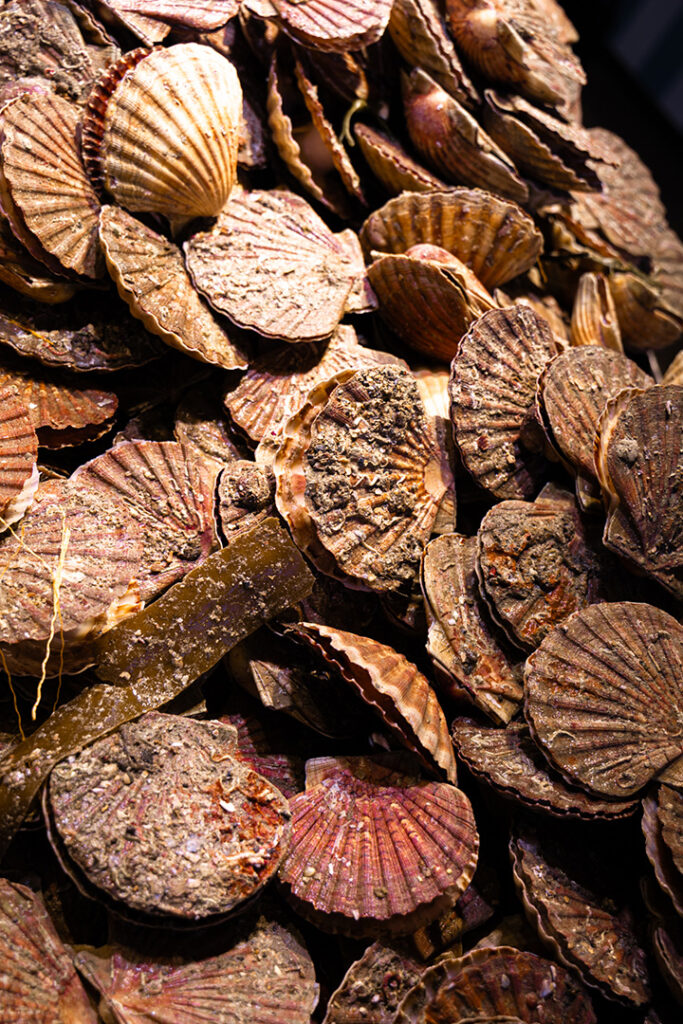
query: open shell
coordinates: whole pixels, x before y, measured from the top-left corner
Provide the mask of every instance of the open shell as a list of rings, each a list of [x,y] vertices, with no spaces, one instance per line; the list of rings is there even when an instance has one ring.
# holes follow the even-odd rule
[[[352,130],[360,146],[361,151],[371,171],[389,193],[396,195],[405,190],[419,192],[446,188],[445,183],[419,164],[394,140],[365,124],[357,123]]]
[[[391,11],[392,0],[271,0],[280,24],[286,33],[306,46],[324,51],[345,52],[359,49],[377,41],[385,31]]]
[[[669,614],[647,604],[620,602],[594,605],[574,614],[564,625],[554,630],[528,660],[525,675],[525,713],[535,739],[561,771],[596,793],[623,798],[636,793],[651,779],[678,761],[683,753],[683,628]]]
[[[418,980],[424,967],[407,951],[378,941],[368,947],[360,959],[352,963],[338,987],[330,996],[323,1024],[392,1024],[397,1007],[403,996]]]
[[[4,381],[0,371],[0,535],[5,527],[21,517],[30,503],[38,484],[38,475],[36,464],[38,449],[38,440],[28,407],[13,382]]]

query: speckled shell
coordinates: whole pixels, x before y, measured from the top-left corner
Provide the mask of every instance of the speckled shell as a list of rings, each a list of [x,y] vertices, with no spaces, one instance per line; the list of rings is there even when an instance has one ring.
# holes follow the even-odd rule
[[[503,946],[473,950],[461,958],[448,957],[425,971],[420,981],[406,996],[400,1005],[394,1024],[452,1024],[483,1012],[486,1020],[494,1020],[500,1015],[531,1024],[541,1021],[545,1024],[595,1024],[597,1020],[587,993],[573,975],[550,961],[534,954]]]
[[[553,770],[532,738],[525,723],[520,721],[511,721],[504,729],[494,728],[466,718],[457,718],[453,724],[453,737],[458,756],[466,765],[468,769],[503,796],[534,811],[562,818],[567,817],[587,820],[620,818],[632,816],[639,806],[636,800],[619,801],[599,798],[581,789],[570,786],[558,773]]]
[[[399,737],[402,743],[416,752],[431,770],[444,774],[451,783],[457,784],[457,772],[453,748],[445,718],[434,691],[425,676],[401,654],[390,647],[375,640],[323,625],[304,622],[295,627],[295,634],[305,640],[341,673],[343,677],[379,715],[384,725]]]
[[[683,918],[683,879],[674,862],[671,851],[662,838],[662,826],[658,813],[658,799],[653,790],[642,801],[643,812],[641,825],[645,840],[645,851],[652,866],[657,883],[670,899],[677,913]]]
[[[588,272],[581,275],[576,290],[572,312],[571,327],[571,342],[573,346],[592,346],[596,345],[619,352],[623,352],[623,348],[618,318],[608,279],[604,274]]]
[[[343,52],[360,49],[377,41],[385,31],[392,7],[392,0],[271,0],[281,26],[288,35],[307,46],[325,51]]]
[[[241,458],[246,454],[246,450],[233,435],[223,414],[218,389],[208,389],[201,384],[187,391],[176,409],[173,431],[175,440],[183,444],[197,446],[204,457],[224,465]]]
[[[674,385],[658,385],[645,390],[625,390],[607,403],[598,427],[599,435],[596,439],[595,460],[598,477],[609,505],[603,540],[607,546],[651,576],[678,597],[683,597],[683,387]]]
[[[6,526],[21,518],[30,503],[38,485],[38,472],[36,467],[38,441],[29,410],[13,381],[5,381],[0,370],[0,535]]]
[[[222,533],[227,545],[234,542],[243,532],[252,529],[274,513],[274,478],[271,470],[249,461],[235,460],[221,471],[218,486],[218,516]]]
[[[352,130],[360,146],[361,151],[371,171],[389,193],[396,195],[404,190],[421,192],[433,189],[443,189],[447,187],[445,183],[419,164],[394,140],[365,124],[357,123]]]
[[[537,437],[528,438],[523,432],[533,417],[536,383],[539,374],[560,348],[546,320],[529,307],[519,305],[486,312],[470,329],[463,339],[451,367],[451,415],[456,441],[465,466],[477,482],[498,498],[528,498],[534,494],[546,465]],[[532,447],[524,447],[525,439]]]
[[[622,798],[636,793],[652,778],[676,763],[683,753],[683,742],[680,723],[683,718],[683,629],[672,616],[650,605],[627,602],[597,604],[576,613],[562,626],[554,630],[528,660],[525,673],[525,714],[535,738],[557,767],[575,781],[597,793]]]
[[[297,342],[320,340],[332,334],[344,312],[348,298],[356,279],[365,272],[357,237],[349,231],[334,235],[304,199],[284,190],[241,192],[232,197],[212,231],[195,235],[184,247],[188,269],[197,288],[219,312],[225,313],[239,326],[251,328],[268,337]]]
[[[101,1006],[119,1024],[138,1024],[155,1019],[169,1024],[224,1024],[308,1024],[318,996],[313,963],[298,933],[261,917],[247,933],[240,931],[228,949],[217,956],[193,958],[187,962],[135,957],[117,948],[93,952],[81,950],[74,959],[77,969],[101,994]]]
[[[0,882],[0,937],[3,981],[0,993],[0,1018],[8,1024],[95,1024],[98,1018],[78,977],[70,954],[62,943],[44,905],[42,898],[30,889],[2,878]]]
[[[651,994],[645,954],[638,944],[631,913],[613,909],[605,891],[605,881],[586,857],[574,854],[577,864],[573,865],[559,846],[549,846],[547,854],[534,835],[512,837],[510,848],[514,878],[530,923],[535,926],[543,940],[560,962],[577,970],[587,985],[597,988],[606,997],[631,1006],[642,1006],[649,1002]],[[588,887],[576,878],[576,866],[580,869],[582,878],[588,880]]]
[[[478,189],[454,188],[446,191],[433,191],[425,194],[405,193],[389,201],[366,220],[360,234],[361,243],[366,253],[379,252],[402,253],[416,244],[431,244],[447,250],[464,263],[487,289],[492,289],[529,270],[542,251],[542,238],[529,216],[516,204]]]
[[[511,160],[486,133],[469,111],[420,69],[414,69],[409,76],[403,75],[403,89],[406,123],[412,143],[430,165],[450,183],[483,188],[517,202],[524,203],[528,198],[528,187],[518,174]]]
[[[433,420],[426,415],[415,379],[404,369],[389,366],[359,371],[338,385],[336,379],[313,390],[305,407],[285,426],[285,439],[273,463],[277,481],[276,503],[298,543],[325,573],[341,576],[349,585],[382,593],[397,591],[408,592],[417,574],[422,547],[426,544],[440,505],[453,482],[446,454],[439,446]]]
[[[368,947],[360,959],[352,963],[338,987],[330,996],[323,1024],[392,1024],[397,1007],[404,994],[416,983],[423,969],[423,965],[405,950],[377,941]]]
[[[79,108],[51,92],[21,95],[2,109],[2,128],[0,190],[5,208],[12,221],[18,216],[38,243],[30,251],[40,260],[42,249],[55,258],[61,267],[88,278],[103,277],[104,267],[97,234],[98,199],[81,162],[78,137]]]
[[[477,861],[478,837],[469,801],[461,791],[445,783],[423,782],[390,769],[369,758],[326,759],[324,771],[307,778],[307,791],[292,798],[292,842],[280,870],[280,880],[298,908],[325,928],[351,933],[408,933],[449,907],[471,881]]]
[[[242,94],[239,80],[232,64],[212,48],[189,42],[151,51],[132,65],[131,55],[124,56],[120,70],[115,64],[92,91],[83,125],[83,156],[93,182],[101,182],[119,204],[134,212],[158,212],[172,219],[217,215],[225,204],[235,181]]]
[[[475,570],[476,554],[476,539],[453,533],[447,533],[431,541],[425,549],[422,568],[422,583],[429,625],[427,649],[435,665],[441,685],[448,693],[449,685],[463,688],[472,702],[498,724],[506,724],[519,708],[523,695],[520,671],[503,648],[490,622],[485,605],[479,593]]]
[[[226,369],[245,368],[246,358],[197,293],[186,270],[181,250],[122,209],[114,206],[107,206],[102,209],[99,230],[109,272],[116,284],[120,296],[127,304],[133,316],[142,321],[145,327],[173,347],[197,359]]]

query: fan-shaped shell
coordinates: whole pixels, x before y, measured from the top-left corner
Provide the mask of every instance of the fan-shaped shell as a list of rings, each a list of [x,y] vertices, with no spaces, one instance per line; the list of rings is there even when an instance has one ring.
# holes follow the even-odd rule
[[[308,1024],[319,994],[313,964],[298,934],[262,917],[246,934],[240,933],[227,951],[217,956],[194,958],[185,963],[169,960],[142,959],[115,948],[110,954],[82,950],[73,958],[78,970],[101,994],[101,1005],[120,1024],[138,1024],[155,1019],[169,1024],[218,1024],[226,1020],[234,1024]]]
[[[445,183],[419,164],[394,140],[365,124],[357,123],[352,130],[360,146],[361,151],[371,171],[389,193],[397,194],[404,190],[419,192],[446,188]]]
[[[209,32],[221,27],[238,12],[242,0],[105,0],[107,6],[120,15],[137,15],[142,18],[159,20],[180,26],[194,28],[200,31]]]
[[[1,878],[0,883],[0,936],[2,951],[2,988],[0,992],[0,1017],[8,1024],[82,1024],[96,1024],[97,1018],[74,967],[71,955],[64,946],[48,914],[41,897],[24,886]]]
[[[445,783],[421,782],[389,769],[368,758],[345,758],[332,765],[315,782],[307,777],[307,791],[292,798],[292,842],[280,870],[280,879],[301,909],[326,927],[358,934],[378,929],[397,933],[413,931],[417,924],[434,918],[463,892],[473,877],[478,848],[478,837],[469,801],[461,791]]]
[[[212,305],[240,326],[251,328],[266,336],[294,342],[320,340],[332,334],[342,316],[354,282],[365,271],[359,244],[351,232],[334,235],[305,200],[286,190],[242,192],[232,197],[212,231],[197,234],[184,245],[188,269],[196,286]]]
[[[188,274],[179,248],[118,207],[103,207],[100,219],[100,234],[108,268],[121,297],[128,305],[132,314],[151,332],[157,335],[173,347],[193,357],[226,369],[245,368],[245,357],[197,293]]]
[[[45,265],[34,259],[15,236],[4,213],[0,210],[0,280],[18,293],[41,303],[53,305],[65,302],[72,298],[77,290],[76,284],[50,273]]]
[[[610,286],[625,347],[637,351],[663,349],[678,341],[683,330],[683,314],[666,301],[663,290],[653,277],[645,277],[642,273],[615,269],[610,277]]]
[[[571,326],[571,339],[574,346],[592,346],[596,345],[619,352],[623,352],[620,327],[607,276],[600,273],[583,273],[579,279],[573,304]]]
[[[2,113],[2,183],[0,191],[11,199],[6,209],[12,221],[14,208],[42,249],[57,259],[63,268],[89,278],[101,277],[104,273],[104,264],[99,248],[97,225],[100,204],[81,161],[78,136],[79,112],[77,107],[52,92],[22,95],[4,107]],[[40,259],[40,250],[33,253]]]
[[[147,46],[152,46],[163,41],[171,31],[171,25],[166,21],[140,13],[135,10],[124,9],[124,5],[131,7],[135,0],[100,0],[100,6],[106,7],[110,13],[110,17],[116,19],[116,23],[133,33],[139,40]]]
[[[492,627],[479,591],[475,573],[476,539],[449,532],[433,540],[425,548],[422,570],[422,586],[428,613],[429,633],[427,649],[439,671],[439,677],[445,686],[444,677],[464,689],[470,700],[498,724],[506,724],[515,713],[523,697],[520,672],[502,647]]]
[[[525,713],[535,739],[561,771],[594,792],[620,798],[630,796],[683,754],[683,628],[669,614],[646,604],[627,602],[597,604],[575,613],[564,625],[554,630],[528,660],[525,675]]]
[[[339,986],[330,996],[323,1024],[392,1024],[397,1007],[403,996],[418,980],[424,967],[408,951],[377,941],[368,947],[362,956],[350,966]]]
[[[22,516],[32,498],[38,483],[38,475],[36,464],[38,449],[38,441],[27,404],[11,381],[7,383],[0,372],[0,534],[4,528]]]
[[[360,49],[377,41],[385,31],[391,11],[392,0],[271,0],[282,27],[291,37],[309,47],[326,51],[343,52]]]
[[[212,48],[191,42],[153,51],[138,58],[128,54],[93,88],[83,126],[83,157],[93,180],[101,182],[119,204],[134,212],[159,212],[173,219],[217,215],[225,204],[235,181],[239,129],[243,95],[234,66]]]
[[[361,242],[366,252],[375,251],[401,253],[418,244],[431,244],[447,250],[464,263],[487,289],[492,289],[528,270],[535,262],[542,249],[542,239],[529,216],[514,203],[477,189],[454,188],[449,190],[424,193],[405,193],[389,201],[366,220],[361,231]]]
[[[477,482],[500,499],[532,497],[547,464],[539,450],[538,438],[527,430],[533,417],[537,376],[558,352],[558,344],[545,320],[529,307],[519,305],[486,312],[470,329],[463,339],[451,367],[451,415],[456,441],[465,466]]]

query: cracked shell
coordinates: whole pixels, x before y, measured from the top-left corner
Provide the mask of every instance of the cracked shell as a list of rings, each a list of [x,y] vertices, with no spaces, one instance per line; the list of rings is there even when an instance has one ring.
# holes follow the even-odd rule
[[[0,371],[0,532],[23,515],[30,503],[38,485],[38,473],[36,463],[38,451],[38,441],[29,409],[12,380],[7,382]]]

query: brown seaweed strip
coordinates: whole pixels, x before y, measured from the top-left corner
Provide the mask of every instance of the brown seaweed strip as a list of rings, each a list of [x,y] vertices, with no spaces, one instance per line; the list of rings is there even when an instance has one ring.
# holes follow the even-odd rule
[[[240,641],[272,617],[311,594],[313,578],[290,538],[272,517],[222,550],[212,555],[147,608],[104,634],[95,644],[98,676],[118,686],[95,684],[58,709],[30,737],[12,749],[0,764],[0,857],[21,824],[39,788],[55,764],[128,721],[173,699]],[[183,622],[182,633],[172,625],[179,620]]]

